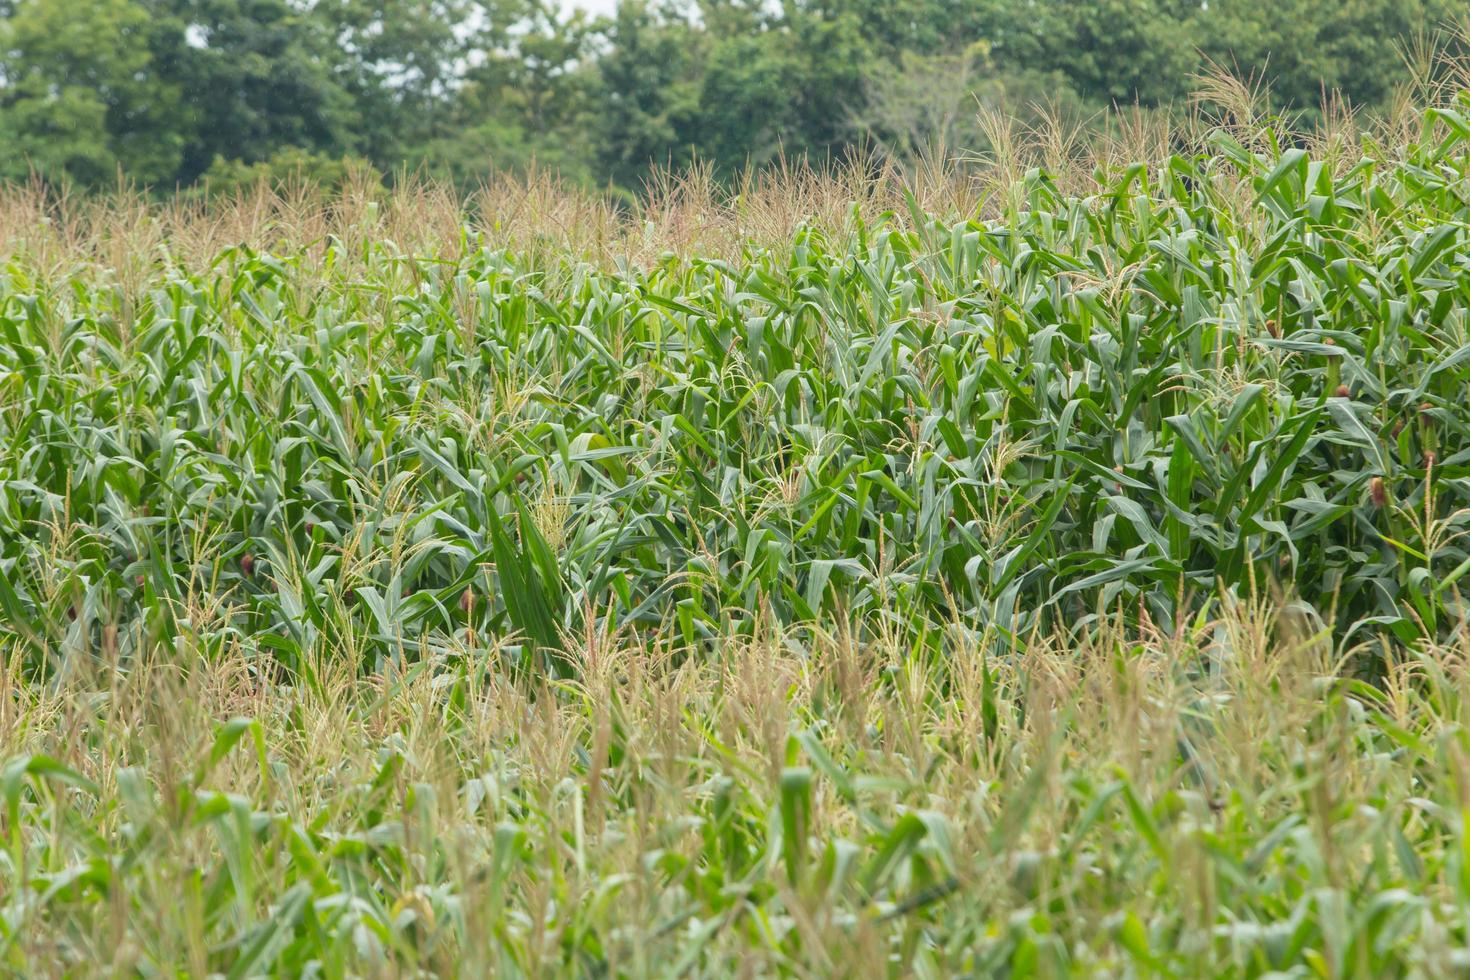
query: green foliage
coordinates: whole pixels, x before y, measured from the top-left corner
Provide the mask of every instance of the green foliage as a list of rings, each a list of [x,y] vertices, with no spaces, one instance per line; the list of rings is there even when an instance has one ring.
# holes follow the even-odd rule
[[[253,164],[247,164],[241,161],[217,159],[202,176],[200,189],[210,194],[223,195],[239,194],[263,185],[274,188],[305,187],[328,194],[339,192],[351,179],[374,174],[372,164],[364,158],[335,158],[290,147],[280,150],[267,159]]]
[[[1013,661],[988,660],[962,637],[935,651],[824,640],[796,649],[778,634],[724,643],[719,655],[669,667],[664,650],[589,638],[581,681],[545,686],[507,682],[471,652],[352,682],[328,665],[289,683],[260,670],[251,636],[226,651],[206,651],[175,635],[159,660],[79,662],[48,685],[17,683],[8,663],[0,784],[0,963],[13,974],[374,975],[606,974],[1075,975],[1452,975],[1469,960],[1470,855],[1463,805],[1463,643],[1409,655],[1384,691],[1334,673],[1321,646],[1292,638],[1288,608],[1263,617],[1231,605],[1189,625],[1194,637],[1130,636],[1109,626],[1084,642],[1037,642]],[[1227,657],[1208,639],[1217,629],[1236,640]]]
[[[1096,171],[1078,194],[1038,168],[991,192],[985,213],[853,210],[775,243],[749,238],[724,256],[610,249],[597,262],[569,251],[508,249],[501,225],[447,224],[407,188],[296,216],[309,233],[262,249],[236,242],[244,216],[88,211],[90,239],[69,221],[10,239],[0,282],[0,965],[18,975],[870,975],[1450,976],[1470,962],[1470,827],[1465,806],[1465,576],[1470,573],[1470,279],[1470,95],[1463,95],[1388,154],[1315,157],[1273,131],[1211,135],[1207,151]]]
[[[194,183],[219,159],[255,165],[291,148],[332,157],[360,155],[391,176],[406,168],[446,178],[467,191],[494,173],[552,169],[573,180],[637,194],[648,181],[651,166],[681,168],[699,160],[722,179],[784,158],[835,159],[876,140],[905,164],[935,149],[909,146],[915,137],[949,137],[948,153],[988,150],[973,117],[978,104],[1029,121],[1037,103],[1080,119],[1114,104],[1179,109],[1197,89],[1196,75],[1220,66],[1268,87],[1274,109],[1317,115],[1324,94],[1339,93],[1356,109],[1391,107],[1404,87],[1434,79],[1432,48],[1464,55],[1464,36],[1438,33],[1462,12],[1456,0],[1349,0],[1326,11],[1310,1],[1224,0],[982,0],[796,0],[776,5],[730,0],[626,0],[610,18],[592,18],[540,0],[13,0],[0,8],[5,41],[0,48],[0,132],[8,143],[0,177],[26,177],[32,167],[46,179],[100,188],[122,173],[161,190]]]
[[[511,47],[509,28],[525,18],[531,5],[521,0],[345,0],[315,5],[331,54],[321,60],[336,67],[335,74],[350,97],[353,110],[364,121],[353,126],[354,149],[386,166],[412,158],[428,140],[443,136],[460,98],[458,87],[472,59],[505,60],[502,52]],[[521,53],[528,68],[535,63],[540,52],[531,41]]]
[[[1200,16],[1197,32],[1204,53],[1218,64],[1233,68],[1242,75],[1267,80],[1277,106],[1315,109],[1323,91],[1338,91],[1355,106],[1381,105],[1405,79],[1405,62],[1436,28],[1453,27],[1464,14],[1464,6],[1454,0],[1349,0],[1333,5],[1330,15],[1308,0],[1225,0],[1210,3]]]
[[[1201,36],[1195,19],[1203,5],[1167,0],[1051,0],[1036,4],[993,3],[984,37],[991,37],[998,67],[1016,71],[1044,69],[1062,72],[1073,88],[1094,103],[1159,105],[1181,100],[1188,90],[1188,74],[1200,66],[1196,49]]]
[[[685,119],[694,114],[698,91],[692,75],[702,55],[699,49],[703,40],[695,29],[681,22],[665,24],[642,2],[621,3],[607,38],[611,49],[597,61],[601,86],[608,96],[595,117],[594,147],[599,170],[620,186],[637,190],[652,166],[677,167],[688,164],[691,150],[685,143],[681,132]]]
[[[183,140],[170,123],[179,106],[180,89],[161,69],[154,49],[173,41],[168,26],[154,23],[145,8],[133,0],[19,0],[0,23],[0,178],[26,179],[33,171],[52,181],[96,185],[117,181],[120,173],[142,182],[171,180],[180,164]]]
[[[356,149],[366,114],[337,69],[336,42],[328,24],[310,12],[336,5],[303,8],[284,0],[150,0],[159,15],[186,27],[190,40],[177,48],[170,62],[172,75],[187,96],[179,123],[187,141],[178,180],[189,184],[220,159],[255,164],[291,147],[336,157]]]
[[[446,178],[460,188],[471,190],[493,173],[523,175],[535,170],[554,172],[565,180],[585,184],[593,180],[595,129],[590,118],[592,94],[598,81],[581,65],[595,39],[594,28],[580,15],[559,21],[543,11],[534,11],[516,35],[514,53],[487,52],[482,62],[468,69],[446,118],[431,138],[405,147],[404,160],[411,169]]]
[[[1463,106],[1433,114],[1403,163],[1367,160],[1335,171],[1297,149],[1255,152],[1220,134],[1215,152],[1100,176],[1084,197],[1068,197],[1037,170],[1010,189],[1004,221],[890,216],[837,235],[808,228],[784,250],[611,269],[552,255],[535,264],[496,248],[493,233],[470,232],[451,258],[403,255],[394,241],[332,236],[314,249],[263,255],[235,248],[192,274],[166,263],[125,297],[82,266],[68,282],[48,282],[21,261],[11,264],[0,300],[0,354],[8,366],[0,556],[38,657],[57,658],[109,622],[172,630],[198,575],[232,597],[209,643],[240,633],[267,634],[282,663],[298,669],[334,634],[371,625],[357,652],[365,669],[447,648],[465,630],[523,634],[529,658],[559,647],[558,629],[595,607],[615,629],[674,629],[691,650],[727,630],[752,635],[769,618],[798,630],[841,610],[861,632],[890,617],[919,644],[941,623],[960,624],[1004,649],[1029,630],[1085,625],[1100,607],[1176,631],[1219,589],[1241,596],[1284,580],[1335,637],[1415,644],[1444,638],[1465,615],[1454,581],[1464,569],[1470,445],[1460,398],[1470,372],[1461,180],[1470,133]],[[62,513],[81,550],[59,586],[49,531]],[[466,614],[457,604],[467,585],[486,598]]]

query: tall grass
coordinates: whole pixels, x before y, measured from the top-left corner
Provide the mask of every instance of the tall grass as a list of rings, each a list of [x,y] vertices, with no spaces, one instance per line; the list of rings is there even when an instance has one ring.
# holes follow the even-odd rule
[[[1311,137],[1260,114],[1249,88],[1218,81],[1183,125],[1121,115],[1092,154],[1061,124],[1028,136],[991,119],[991,156],[978,167],[785,169],[722,190],[701,170],[660,183],[634,214],[539,179],[489,188],[468,207],[432,185],[354,183],[337,199],[265,188],[224,202],[67,201],[12,187],[0,202],[0,646],[3,650],[0,961],[18,973],[758,972],[1446,973],[1464,967],[1464,581],[1470,498],[1470,239],[1470,96],[1438,97],[1365,135],[1348,112]]]
[[[997,661],[961,641],[938,656],[837,635],[795,647],[778,628],[675,663],[668,648],[591,634],[578,639],[578,680],[530,688],[492,669],[493,655],[358,674],[345,659],[323,660],[310,683],[282,685],[259,675],[251,658],[177,642],[129,665],[97,658],[44,687],[7,675],[0,724],[10,760],[1,777],[4,895],[0,959],[16,975],[159,973],[255,975],[569,974],[1174,974],[1453,975],[1467,966],[1465,646],[1431,646],[1393,659],[1376,688],[1344,675],[1325,643],[1304,636],[1268,603],[1233,605],[1181,634],[1139,636],[1110,622],[1083,640],[1034,638],[1018,658]]]
[[[524,635],[528,663],[589,614],[619,630],[673,629],[686,647],[760,622],[889,621],[931,646],[945,630],[980,631],[1002,652],[1031,630],[1084,625],[1100,605],[1173,633],[1220,587],[1237,596],[1281,582],[1336,639],[1445,640],[1461,619],[1470,452],[1461,404],[1470,375],[1465,228],[1466,114],[1448,107],[1427,114],[1419,142],[1400,163],[1366,156],[1335,171],[1299,147],[1255,151],[1217,130],[1214,153],[1100,173],[1091,194],[1067,197],[1044,169],[1021,174],[998,217],[937,221],[908,193],[902,209],[799,228],[781,250],[748,242],[734,259],[675,254],[605,266],[566,252],[515,254],[490,230],[426,221],[444,247],[410,252],[392,234],[410,227],[394,203],[341,201],[307,244],[270,251],[234,244],[191,269],[151,218],[126,243],[95,239],[102,262],[46,264],[26,251],[7,265],[0,321],[4,382],[8,612],[34,654],[61,664],[111,628],[128,654],[185,627],[226,646],[241,634],[268,636],[273,658],[292,670],[348,635],[362,667],[459,649],[467,629]]]

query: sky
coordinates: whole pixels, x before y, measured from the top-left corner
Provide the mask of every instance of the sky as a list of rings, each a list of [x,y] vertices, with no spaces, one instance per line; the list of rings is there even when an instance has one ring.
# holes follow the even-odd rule
[[[593,14],[613,14],[618,0],[563,0],[566,6],[583,9]]]

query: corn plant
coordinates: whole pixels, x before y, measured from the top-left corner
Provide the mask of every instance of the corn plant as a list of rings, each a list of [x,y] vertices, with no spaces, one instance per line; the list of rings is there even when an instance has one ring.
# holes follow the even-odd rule
[[[1332,166],[1285,139],[1216,134],[1206,149],[1098,174],[1081,195],[1040,169],[1003,188],[1004,206],[939,217],[918,204],[806,226],[777,247],[750,240],[733,259],[686,252],[635,263],[507,247],[494,228],[469,221],[436,251],[357,233],[192,254],[185,238],[157,237],[144,255],[70,263],[17,247],[0,274],[0,742],[0,960],[7,968],[329,976],[424,972],[830,972],[1445,973],[1465,966],[1462,686],[1470,483],[1469,99],[1432,111],[1406,145]]]
[[[391,242],[366,242],[351,256],[339,240],[279,255],[227,248],[203,274],[183,274],[166,252],[136,295],[93,268],[49,280],[17,258],[6,268],[0,312],[5,401],[3,602],[11,625],[51,667],[113,635],[131,650],[186,629],[217,646],[251,635],[289,670],[348,635],[364,669],[462,644],[466,636],[516,634],[515,668],[566,676],[562,633],[591,613],[616,629],[671,630],[691,648],[732,627],[749,633],[764,615],[792,625],[835,614],[910,630],[951,622],[1004,639],[1118,606],[1171,632],[1220,587],[1239,596],[1280,582],[1343,640],[1383,634],[1402,645],[1445,636],[1464,615],[1455,585],[1466,570],[1467,420],[1460,407],[1470,370],[1465,221],[1466,116],[1447,110],[1429,115],[1422,142],[1394,166],[1370,159],[1336,174],[1295,149],[1255,153],[1222,136],[1215,154],[1126,170],[1081,199],[1062,197],[1042,171],[1027,176],[1010,221],[858,220],[849,236],[802,232],[784,256],[752,249],[737,263],[690,258],[612,271],[578,263],[528,267],[472,232],[456,260],[399,255]]]

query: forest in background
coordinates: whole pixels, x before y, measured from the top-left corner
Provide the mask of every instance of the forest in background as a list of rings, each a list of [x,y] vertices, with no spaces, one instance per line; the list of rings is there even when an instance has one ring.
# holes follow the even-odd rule
[[[1436,49],[1465,44],[1462,0],[1039,0],[627,0],[612,17],[594,17],[551,0],[0,0],[0,179],[33,180],[80,190],[116,187],[121,179],[159,192],[231,189],[263,179],[306,178],[328,186],[364,167],[390,176],[409,171],[471,189],[494,173],[552,172],[573,183],[631,193],[641,190],[652,167],[709,166],[718,177],[792,158],[820,162],[863,150],[908,162],[937,146],[948,155],[986,150],[985,115],[1064,118],[1085,129],[1107,107],[1126,107],[1146,116],[1187,105],[1204,75],[1221,70],[1264,87],[1272,107],[1310,126],[1325,101],[1353,111],[1383,112],[1433,63]]]

